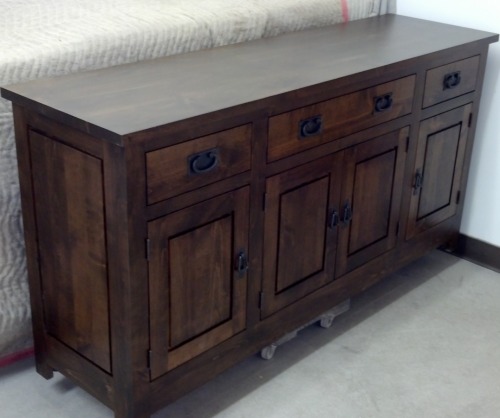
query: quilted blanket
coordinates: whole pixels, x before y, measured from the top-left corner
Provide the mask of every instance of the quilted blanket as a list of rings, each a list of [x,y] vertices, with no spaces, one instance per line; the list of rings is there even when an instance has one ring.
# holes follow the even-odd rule
[[[7,85],[41,77],[54,76],[110,66],[276,35],[286,32],[362,18],[395,11],[395,0],[168,0],[0,0],[0,85]],[[27,282],[12,116],[10,103],[0,98],[0,358],[32,345],[28,287]]]

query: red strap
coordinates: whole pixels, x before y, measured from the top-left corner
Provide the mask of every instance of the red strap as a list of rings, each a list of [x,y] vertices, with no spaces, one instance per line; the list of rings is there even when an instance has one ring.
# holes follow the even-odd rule
[[[342,12],[344,22],[348,22],[349,20],[349,15],[348,4],[348,0],[341,0]]]
[[[11,354],[0,358],[0,368],[11,364],[17,361],[30,357],[34,354],[34,352],[33,348],[29,348],[22,351]]]

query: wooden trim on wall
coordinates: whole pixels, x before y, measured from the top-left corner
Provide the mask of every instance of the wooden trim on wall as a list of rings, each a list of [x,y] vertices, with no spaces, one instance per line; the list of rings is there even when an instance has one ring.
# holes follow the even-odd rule
[[[453,252],[454,255],[495,271],[500,273],[500,248],[493,245],[471,237],[461,234],[460,233],[456,248]]]

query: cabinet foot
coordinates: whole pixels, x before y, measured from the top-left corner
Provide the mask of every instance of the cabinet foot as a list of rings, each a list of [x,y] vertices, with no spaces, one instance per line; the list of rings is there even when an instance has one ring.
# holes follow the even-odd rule
[[[49,366],[45,364],[37,363],[39,364],[36,364],[36,372],[47,380],[49,380],[53,378],[54,374],[54,370]]]

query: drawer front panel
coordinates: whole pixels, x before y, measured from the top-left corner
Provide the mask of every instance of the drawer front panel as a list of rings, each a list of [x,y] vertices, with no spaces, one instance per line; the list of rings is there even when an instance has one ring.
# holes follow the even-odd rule
[[[246,125],[195,139],[176,145],[146,153],[147,187],[147,196],[148,204],[153,204],[177,195],[240,173],[250,169],[251,161],[251,125]]]
[[[433,105],[473,91],[475,90],[479,65],[479,55],[464,60],[458,61],[432,69],[427,71],[423,103],[423,107],[425,108]]]
[[[269,162],[274,161],[313,147],[410,113],[412,109],[412,104],[415,82],[415,75],[410,76],[379,85],[279,115],[270,118],[269,125],[269,141],[267,158]]]

